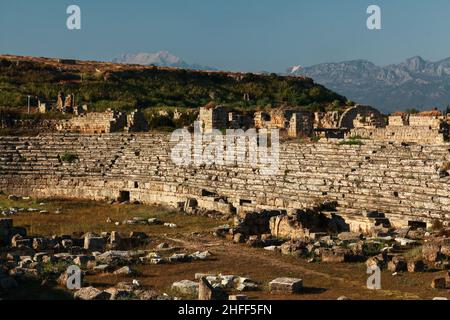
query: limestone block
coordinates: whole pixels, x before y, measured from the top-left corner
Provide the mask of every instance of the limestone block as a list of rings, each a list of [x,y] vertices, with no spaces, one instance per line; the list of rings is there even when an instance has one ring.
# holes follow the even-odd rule
[[[303,287],[303,281],[302,279],[294,278],[288,278],[282,277],[284,278],[279,278],[272,280],[269,284],[269,291],[272,293],[277,293],[286,294],[297,293],[301,292],[301,291]]]

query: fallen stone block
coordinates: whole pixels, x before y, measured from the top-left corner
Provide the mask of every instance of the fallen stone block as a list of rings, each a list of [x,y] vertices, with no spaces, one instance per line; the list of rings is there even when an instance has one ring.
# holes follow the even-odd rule
[[[85,237],[84,240],[84,249],[85,249],[92,252],[93,251],[103,251],[105,250],[106,242],[104,238],[100,237]]]
[[[102,265],[97,265],[93,267],[93,270],[97,272],[101,272],[106,273],[112,271],[112,267],[110,265],[104,264],[100,264]]]
[[[115,287],[119,289],[131,291],[138,289],[140,286],[139,282],[137,280],[133,279],[132,282],[121,282],[117,283]]]
[[[297,293],[301,292],[301,291],[303,287],[303,279],[282,277],[283,278],[279,278],[272,280],[269,284],[269,290],[271,293],[280,294],[288,294]]]
[[[181,294],[193,296],[198,296],[199,288],[199,283],[189,280],[180,280],[182,281],[174,282],[172,285],[172,290]]]
[[[223,300],[227,298],[227,296],[225,292],[219,288],[215,288],[210,284],[206,278],[207,277],[201,277],[199,281],[199,289],[198,300]]]
[[[290,241],[283,243],[280,247],[281,253],[284,255],[300,256],[301,255],[307,250],[306,247],[305,243],[304,243],[300,241]]]
[[[113,266],[127,265],[128,264],[133,260],[129,251],[110,250],[100,254],[95,257],[96,262],[102,264],[107,264]]]
[[[96,288],[92,287],[84,287],[75,292],[74,297],[75,299],[82,300],[109,300],[111,296],[111,294],[105,291],[102,291]]]
[[[137,273],[128,266],[125,266],[115,271],[114,272],[115,275],[131,275]]]
[[[113,287],[105,290],[105,292],[109,294],[110,296],[109,300],[127,300],[131,298],[133,298],[133,292],[130,290],[119,289],[114,287]]]
[[[165,249],[171,248],[169,247],[171,246],[167,243],[164,242],[159,244],[156,247],[156,249],[160,250]]]
[[[208,258],[208,257],[212,255],[209,251],[204,251],[202,252],[198,251],[188,255],[194,260],[204,260]]]
[[[190,257],[187,255],[183,253],[179,253],[181,254],[175,254],[171,255],[168,259],[169,262],[185,262],[190,260]]]
[[[40,252],[36,253],[33,257],[33,261],[38,262],[42,262],[44,257],[48,255],[48,253],[46,252]]]
[[[73,245],[73,240],[69,239],[63,239],[61,242],[62,247],[66,249],[71,248]]]
[[[174,223],[164,223],[164,226],[171,228],[177,228],[177,225]]]
[[[253,283],[241,283],[243,284],[239,284],[236,288],[236,290],[244,292],[247,291],[253,291],[258,290],[258,285]]]
[[[237,283],[236,290],[241,291],[253,291],[258,290],[258,285],[252,280],[248,278],[242,277],[238,277],[238,278],[233,280]]]
[[[164,223],[160,220],[156,218],[150,218],[147,220],[148,224],[153,225],[160,225]]]
[[[248,296],[242,294],[239,294],[235,295],[230,295],[228,300],[248,300]]]
[[[278,251],[280,250],[279,246],[271,245],[273,246],[268,246],[264,247],[264,250],[271,251]]]

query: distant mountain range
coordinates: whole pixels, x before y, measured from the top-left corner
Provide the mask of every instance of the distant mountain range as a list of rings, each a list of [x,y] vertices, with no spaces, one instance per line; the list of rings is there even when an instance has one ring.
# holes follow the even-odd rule
[[[215,70],[215,68],[200,65],[196,64],[190,64],[184,61],[180,58],[166,51],[160,51],[155,53],[150,53],[124,54],[113,59],[112,58],[112,62],[117,63],[129,64],[150,65],[172,67],[187,69],[200,70]]]
[[[450,103],[450,58],[435,62],[427,61],[417,56],[408,59],[404,62],[383,67],[378,66],[367,60],[356,60],[337,63],[327,63],[304,67],[297,65],[289,68],[286,74],[295,75],[304,75],[312,78],[317,82],[338,93],[358,103],[367,104],[374,106],[385,112],[390,112],[409,108],[428,109],[435,107],[442,109]]]
[[[306,76],[357,103],[372,105],[386,113],[413,108],[421,110],[437,107],[442,109],[450,104],[450,58],[435,62],[425,60],[419,56],[415,56],[401,63],[382,67],[366,60],[356,60],[334,63],[326,63],[305,67],[297,65],[291,67],[281,74]],[[116,63],[163,66],[197,70],[217,70],[217,68],[189,63],[166,51],[161,51],[153,53],[124,54],[111,60]]]

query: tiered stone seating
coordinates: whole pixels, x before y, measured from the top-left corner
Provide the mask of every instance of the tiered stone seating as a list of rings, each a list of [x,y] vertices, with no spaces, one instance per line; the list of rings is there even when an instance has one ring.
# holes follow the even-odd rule
[[[100,135],[54,134],[35,137],[0,137],[0,189],[28,194],[90,198],[94,199],[117,198],[120,191],[129,191],[130,199],[145,202],[178,205],[190,198],[202,199],[213,208],[227,208],[226,201],[238,209],[241,205],[247,209],[262,208],[302,208],[326,201],[337,201],[338,212],[362,221],[368,211],[374,210],[385,213],[388,218],[397,223],[403,223],[411,220],[431,222],[434,218],[450,222],[450,178],[438,170],[450,161],[449,144],[429,145],[402,145],[365,140],[363,145],[338,145],[334,143],[318,143],[302,144],[291,142],[281,145],[279,171],[272,175],[260,175],[255,164],[223,166],[211,165],[193,166],[176,166],[171,160],[170,155],[173,145],[166,134],[104,134]],[[66,152],[76,155],[78,159],[71,163],[61,161],[60,157]],[[219,196],[222,200],[220,207],[218,200]]]

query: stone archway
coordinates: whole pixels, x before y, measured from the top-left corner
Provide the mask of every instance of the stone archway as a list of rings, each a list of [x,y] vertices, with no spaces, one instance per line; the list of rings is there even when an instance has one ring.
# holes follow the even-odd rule
[[[358,114],[362,116],[370,116],[368,115],[373,114],[377,117],[382,117],[382,114],[376,109],[370,106],[356,105],[345,110],[343,114],[341,116],[339,120],[339,128],[343,128],[352,129],[354,128],[353,121],[358,115]]]

